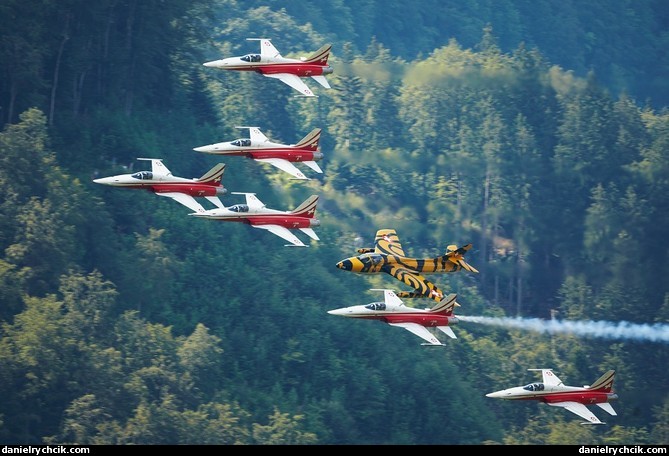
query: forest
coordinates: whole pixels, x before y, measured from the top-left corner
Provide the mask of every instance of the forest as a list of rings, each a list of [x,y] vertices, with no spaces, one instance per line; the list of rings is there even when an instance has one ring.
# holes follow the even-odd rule
[[[669,282],[669,100],[669,10],[662,0],[567,1],[453,0],[389,1],[122,0],[68,1],[2,0],[0,8],[0,366],[0,444],[403,445],[512,445],[669,444]],[[443,254],[448,245],[474,244],[466,259],[480,271],[429,276],[441,288],[458,294],[460,320],[445,347],[423,347],[412,333],[383,323],[330,316],[327,310],[381,300],[378,288],[407,289],[389,275],[357,275],[336,269],[335,263],[372,244],[377,229],[395,228],[408,255],[425,259]],[[99,186],[92,179],[146,169],[139,157],[161,158],[176,176],[199,177],[218,162],[226,162],[224,204],[241,203],[239,192],[254,192],[268,207],[289,210],[318,193],[319,238],[306,248],[290,248],[266,230],[193,218],[186,207],[148,192]],[[486,393],[537,381],[536,369],[551,368],[567,385],[588,385],[608,370],[615,370],[616,417],[590,406],[605,426],[583,426],[576,414],[532,401],[504,401],[485,397]],[[285,56],[300,58],[331,42],[331,90],[308,81],[318,98],[295,97],[295,90],[270,77],[203,67],[202,62],[257,51],[258,38],[268,38]],[[322,173],[300,182],[270,166],[240,157],[219,157],[192,151],[195,147],[242,137],[241,125],[258,126],[271,140],[293,145],[314,128],[321,128]],[[546,331],[556,321],[609,328],[602,332]],[[407,306],[425,307],[424,299],[406,299]]]

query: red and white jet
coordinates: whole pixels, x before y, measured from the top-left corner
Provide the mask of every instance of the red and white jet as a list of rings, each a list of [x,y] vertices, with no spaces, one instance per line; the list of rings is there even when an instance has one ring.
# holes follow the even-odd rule
[[[300,162],[305,164],[318,173],[324,172],[315,161],[323,159],[323,155],[318,149],[321,132],[321,128],[315,128],[299,142],[293,145],[288,145],[272,142],[262,133],[258,127],[249,127],[239,126],[235,128],[249,129],[249,139],[244,138],[228,142],[217,143],[194,148],[195,151],[218,155],[243,156],[259,162],[270,164],[292,175],[296,178],[305,180],[309,179],[292,163]]]
[[[264,229],[290,242],[287,246],[307,247],[304,243],[292,233],[292,229],[298,229],[306,234],[311,238],[318,241],[319,238],[312,228],[320,225],[320,221],[314,217],[319,196],[313,195],[306,199],[302,204],[292,211],[281,211],[268,208],[253,193],[231,192],[235,194],[243,194],[246,198],[246,204],[237,204],[232,206],[208,210],[203,212],[197,212],[189,214],[194,216],[214,220],[234,222],[240,222],[251,225],[252,227]]]
[[[362,319],[380,320],[390,325],[403,328],[428,342],[421,345],[444,346],[427,327],[436,328],[454,340],[456,336],[450,326],[457,323],[458,319],[453,314],[454,307],[459,305],[456,301],[456,294],[451,294],[445,297],[441,301],[431,308],[423,309],[407,307],[394,291],[387,289],[372,289],[378,291],[384,291],[384,302],[374,302],[364,305],[359,305],[336,309],[328,311],[329,314]]]
[[[550,369],[527,369],[531,371],[541,371],[543,376],[543,383],[531,383],[524,386],[515,387],[487,394],[486,397],[514,400],[537,400],[552,406],[561,407],[589,421],[581,424],[604,424],[585,405],[597,405],[611,415],[616,416],[617,414],[609,402],[618,398],[617,394],[613,393],[612,389],[615,371],[610,369],[591,385],[586,385],[582,387],[570,386],[565,385]]]
[[[92,182],[117,187],[144,189],[149,190],[160,196],[169,197],[196,212],[205,212],[205,209],[193,197],[204,197],[219,208],[225,207],[217,196],[226,194],[227,190],[221,184],[222,177],[225,170],[225,164],[219,163],[201,177],[192,179],[173,176],[170,170],[162,163],[162,159],[144,158],[137,158],[137,160],[147,160],[152,162],[152,171],[140,171],[130,174],[124,174],[95,179]]]
[[[255,71],[265,76],[278,79],[298,91],[304,96],[311,97],[316,96],[300,78],[310,77],[326,88],[331,88],[324,75],[333,73],[333,68],[327,64],[332,45],[328,44],[322,47],[307,58],[296,59],[282,57],[269,38],[247,38],[247,40],[260,41],[260,54],[248,54],[240,56],[205,62],[204,66],[227,70],[248,71]]]

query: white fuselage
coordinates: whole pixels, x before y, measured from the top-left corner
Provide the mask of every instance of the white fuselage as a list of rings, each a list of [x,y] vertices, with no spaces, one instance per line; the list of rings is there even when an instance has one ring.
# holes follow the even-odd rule
[[[514,387],[486,394],[487,397],[505,399],[536,399],[550,394],[580,392],[584,391],[584,388],[578,387],[560,385],[558,386],[548,386],[540,391],[531,391],[527,389],[527,386],[522,386]]]
[[[233,143],[237,141],[230,141],[228,142],[222,142],[203,146],[194,148],[195,151],[209,153],[229,151],[257,150],[260,149],[291,149],[295,147],[292,145],[286,145],[267,141],[265,142],[257,142],[253,141],[248,145],[237,145]]]
[[[207,218],[220,220],[223,219],[244,219],[256,216],[272,216],[291,215],[284,211],[276,210],[267,208],[255,209],[250,209],[246,212],[242,212],[231,210],[228,208],[219,208],[208,210],[202,213],[192,214],[197,217]]]
[[[141,173],[135,173],[133,174],[125,174],[95,179],[94,178],[93,182],[106,185],[121,187],[134,187],[149,186],[159,184],[182,183],[190,184],[198,180],[178,177],[171,175],[153,175],[153,177],[149,179],[144,179],[134,176]]]

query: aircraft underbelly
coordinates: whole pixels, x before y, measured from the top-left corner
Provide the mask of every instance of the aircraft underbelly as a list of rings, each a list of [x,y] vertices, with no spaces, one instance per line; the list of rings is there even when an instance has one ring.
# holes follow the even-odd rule
[[[323,74],[323,67],[315,65],[293,64],[282,64],[280,65],[276,64],[258,68],[258,71],[263,74],[275,74],[286,73],[293,74],[300,77],[306,77]]]
[[[385,320],[389,323],[414,323],[429,327],[444,326],[448,325],[448,318],[444,316],[424,314],[398,314],[385,316]]]
[[[275,149],[268,150],[255,151],[251,154],[253,159],[279,158],[284,159],[290,161],[296,161],[312,160],[313,156],[312,152],[297,150]]]
[[[217,194],[216,187],[209,185],[176,184],[172,184],[168,185],[154,185],[153,188],[154,192],[158,193],[173,192],[177,192],[187,194],[191,196],[214,196]]]
[[[310,227],[310,222],[307,218],[289,217],[281,216],[283,217],[249,217],[248,220],[252,225],[277,225],[282,226],[288,228],[306,228]]]
[[[569,393],[550,394],[546,395],[543,400],[548,403],[567,402],[571,401],[586,404],[595,404],[601,402],[606,402],[606,394],[602,394],[591,392],[567,392]]]

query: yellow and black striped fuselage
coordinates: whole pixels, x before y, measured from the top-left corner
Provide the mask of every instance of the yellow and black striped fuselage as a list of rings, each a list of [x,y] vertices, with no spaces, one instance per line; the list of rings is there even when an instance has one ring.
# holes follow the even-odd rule
[[[459,271],[462,267],[458,264],[454,263],[445,255],[434,258],[427,258],[423,259],[403,257],[403,256],[374,253],[366,253],[355,257],[350,257],[343,260],[335,265],[340,269],[347,270],[352,272],[373,274],[382,272],[387,273],[390,268],[404,268],[421,273],[446,273]]]

